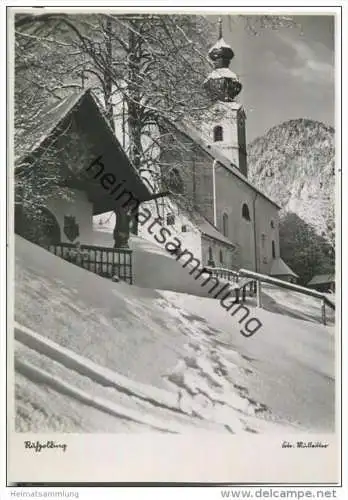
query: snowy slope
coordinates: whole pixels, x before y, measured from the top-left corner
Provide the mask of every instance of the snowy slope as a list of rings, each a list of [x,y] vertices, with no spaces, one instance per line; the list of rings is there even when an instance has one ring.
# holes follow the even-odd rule
[[[209,290],[210,286],[202,287],[205,277],[200,280],[195,281],[189,273],[188,268],[183,268],[182,264],[168,253],[163,246],[149,241],[137,236],[131,235],[129,245],[133,252],[134,283],[141,287],[160,289],[192,294],[204,297],[209,297]],[[272,312],[310,321],[321,322],[321,307],[320,300],[312,297],[308,297],[298,293],[286,290],[267,284],[263,284],[263,307]],[[96,221],[93,234],[94,244],[108,247],[113,245],[112,233],[114,222],[110,221],[101,225]],[[336,313],[327,307],[327,323],[333,325]],[[256,299],[248,298],[248,303],[256,306]],[[220,280],[223,287],[224,281]]]
[[[184,266],[187,263],[188,257],[184,257],[178,262],[163,246],[131,234],[129,241],[129,246],[133,252],[132,256],[134,280],[134,284],[140,287],[155,289],[161,289],[193,294],[199,296],[208,297],[211,286],[203,286],[208,276],[204,275],[196,280],[188,273],[192,267]],[[113,243],[112,226],[108,225],[103,226],[95,225],[93,236],[93,243],[96,245],[112,247]],[[225,284],[220,279],[221,287]]]
[[[334,397],[334,369],[333,338],[323,326],[278,316],[266,311],[251,311],[254,316],[260,313],[266,326],[252,338],[247,339],[240,334],[240,325],[222,309],[217,300],[172,292],[161,292],[109,281],[66,262],[17,236],[16,241],[16,270],[15,309],[16,321],[59,345],[124,378],[124,384],[133,388],[127,395],[120,389],[101,387],[99,383],[17,341],[15,352],[17,362],[16,389],[17,429],[24,431],[30,428],[65,431],[135,432],[154,428],[145,423],[131,420],[123,415],[134,411],[162,422],[160,432],[187,432],[202,429],[221,432],[272,432],[303,429],[329,431],[333,429]],[[99,408],[70,396],[48,382],[38,384],[33,374],[37,369],[65,383],[125,409],[118,416],[107,414]],[[139,397],[139,390],[152,396],[145,400]],[[162,405],[163,398],[171,401],[171,409]],[[275,323],[281,327],[275,332]]]
[[[239,325],[235,318],[222,309],[218,301],[170,292],[161,292],[164,297],[174,303],[177,308],[183,307],[196,322],[205,321],[212,325],[222,333],[218,341],[224,343],[221,347],[223,352],[237,352],[248,362],[246,382],[239,372],[239,385],[246,387],[250,398],[256,398],[272,410],[272,414],[282,419],[299,422],[308,429],[332,430],[334,423],[334,385],[335,375],[334,352],[334,339],[330,328],[311,322],[303,321],[272,313],[263,309],[250,308],[250,317],[257,317],[262,323],[262,327],[254,336],[247,339],[241,335],[236,335]]]

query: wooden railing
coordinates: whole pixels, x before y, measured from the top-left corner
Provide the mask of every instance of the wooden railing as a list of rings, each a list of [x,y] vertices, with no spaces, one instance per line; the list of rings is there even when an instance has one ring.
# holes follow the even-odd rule
[[[330,307],[333,310],[335,310],[335,305],[324,293],[285,281],[266,275],[261,274],[251,271],[244,269],[240,269],[238,274],[242,277],[249,278],[255,280],[256,284],[257,292],[257,306],[262,308],[261,287],[261,283],[266,283],[275,285],[275,286],[320,299],[321,303],[321,313],[322,323],[326,326],[326,306]]]
[[[275,286],[320,299],[321,303],[321,319],[323,324],[326,325],[326,306],[335,311],[335,305],[324,293],[272,277],[244,269],[234,270],[206,266],[205,268],[215,277],[228,280],[237,285],[242,293],[242,301],[244,301],[246,297],[246,290],[248,286],[250,295],[254,295],[256,292],[257,300],[257,306],[262,308],[262,302],[261,293],[262,283],[274,284]],[[238,301],[240,293],[236,288],[236,301]]]
[[[127,283],[132,284],[133,280],[132,271],[132,251],[124,248],[114,249],[115,248],[87,245],[82,244],[78,249],[75,244],[67,243],[59,243],[48,247],[49,251],[73,264],[88,270],[103,277],[112,278],[116,276]]]

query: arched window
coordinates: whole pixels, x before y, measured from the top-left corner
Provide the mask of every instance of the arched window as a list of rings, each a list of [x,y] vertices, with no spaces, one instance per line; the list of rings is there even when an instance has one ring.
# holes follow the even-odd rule
[[[224,212],[222,219],[222,227],[223,235],[227,237],[228,235],[228,215],[225,213]]]
[[[242,216],[245,220],[249,221],[251,220],[250,217],[249,209],[247,204],[245,202],[242,207]]]
[[[215,264],[213,260],[213,254],[212,249],[210,246],[208,249],[208,266],[215,267]]]
[[[276,257],[276,253],[275,244],[274,240],[272,240],[272,256],[274,260]]]
[[[15,218],[15,231],[24,238],[39,245],[46,246],[58,244],[61,242],[61,232],[59,224],[55,216],[46,207],[40,206],[25,212],[22,208],[16,205]]]
[[[224,141],[223,140],[223,128],[220,126],[215,126],[213,130],[214,138],[214,142]]]
[[[221,249],[220,250],[219,254],[220,264],[223,264],[223,253]]]
[[[182,194],[184,190],[184,185],[178,169],[174,168],[169,172],[168,181],[168,187],[171,191],[175,193]]]

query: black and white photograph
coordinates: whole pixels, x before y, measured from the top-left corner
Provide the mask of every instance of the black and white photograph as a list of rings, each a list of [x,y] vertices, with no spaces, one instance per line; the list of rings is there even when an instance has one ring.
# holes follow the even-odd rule
[[[48,457],[50,453],[69,455],[68,435],[140,436],[184,435],[201,442],[216,435],[226,441],[241,437],[251,444],[259,435],[277,440],[278,453],[299,453],[302,461],[327,452],[332,443],[319,436],[335,437],[339,429],[338,343],[339,338],[340,276],[339,251],[341,210],[338,183],[335,104],[337,12],[284,12],[233,13],[192,9],[187,12],[173,11],[59,8],[12,8],[9,17],[9,108],[12,118],[12,163],[8,172],[13,184],[13,206],[9,208],[13,242],[13,382],[13,431],[22,443],[23,452]]]

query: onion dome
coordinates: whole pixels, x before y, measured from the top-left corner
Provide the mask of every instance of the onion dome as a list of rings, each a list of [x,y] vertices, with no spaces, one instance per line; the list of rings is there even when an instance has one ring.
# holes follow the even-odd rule
[[[208,54],[214,65],[214,69],[205,81],[204,85],[214,97],[218,100],[226,102],[231,102],[240,93],[242,86],[236,74],[229,69],[229,65],[234,56],[233,50],[224,40],[222,36],[222,22],[219,18],[219,38],[215,45],[210,49]]]
[[[208,53],[209,57],[214,63],[214,67],[228,67],[230,63],[234,56],[234,53],[230,46],[226,43],[222,37],[218,39],[218,40],[214,46],[210,49]]]

